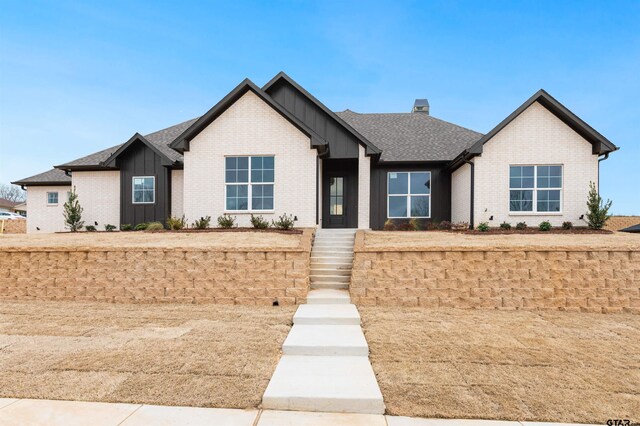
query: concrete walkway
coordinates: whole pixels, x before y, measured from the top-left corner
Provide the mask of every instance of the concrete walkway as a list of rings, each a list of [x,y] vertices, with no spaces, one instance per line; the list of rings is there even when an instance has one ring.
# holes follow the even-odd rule
[[[197,426],[201,425],[232,426],[394,426],[559,426],[568,424],[508,421],[429,419],[363,414],[302,412],[296,411],[248,410],[233,409],[160,406],[133,404],[21,399],[0,398],[0,424],[4,426],[81,426],[89,425],[96,426],[139,426],[143,425],[166,426]]]
[[[283,345],[283,354],[263,395],[262,404],[265,409],[372,414],[382,414],[385,410],[382,395],[368,357],[369,349],[360,324],[361,320],[356,306],[350,303],[349,288],[353,258],[355,230],[335,230],[319,229],[316,233],[311,256],[309,304],[299,306],[293,318],[293,326]]]

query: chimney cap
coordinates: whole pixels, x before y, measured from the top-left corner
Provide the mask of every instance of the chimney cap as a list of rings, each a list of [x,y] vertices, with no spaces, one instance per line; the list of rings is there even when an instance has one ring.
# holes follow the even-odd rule
[[[413,107],[412,112],[416,112],[429,113],[429,104],[428,99],[425,98],[421,99],[416,99]]]

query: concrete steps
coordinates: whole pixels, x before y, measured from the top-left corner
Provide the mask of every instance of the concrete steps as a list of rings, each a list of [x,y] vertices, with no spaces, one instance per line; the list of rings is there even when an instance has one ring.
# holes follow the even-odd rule
[[[350,303],[349,289],[353,260],[353,247],[356,230],[317,230],[311,254],[310,290],[307,296],[307,304],[299,306],[293,318],[293,326],[283,345],[283,354],[263,396],[262,404],[264,409],[379,414],[384,413],[385,409],[381,393],[368,357],[368,345],[360,325],[360,316],[355,306]]]
[[[307,304],[350,304],[350,298],[349,291],[341,289],[314,289],[310,290],[307,296]]]
[[[298,324],[305,325],[360,325],[360,316],[354,304],[307,304],[305,305],[300,305],[294,315],[293,320],[294,325]]]
[[[263,397],[263,407],[269,409],[382,414],[385,409],[382,397],[372,368],[367,356],[306,356],[284,355],[277,366]]]
[[[283,354],[288,355],[335,356],[368,356],[368,346],[361,328],[359,325],[304,325],[296,324],[292,328],[283,345]]]

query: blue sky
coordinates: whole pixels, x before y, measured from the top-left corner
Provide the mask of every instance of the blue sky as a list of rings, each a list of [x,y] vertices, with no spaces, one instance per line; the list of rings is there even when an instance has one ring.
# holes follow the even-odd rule
[[[618,214],[640,214],[640,137],[640,2],[586,1],[495,1],[473,2],[444,1],[340,2],[168,2],[0,1],[0,182],[7,182],[45,171],[50,167],[127,140],[135,131],[145,134],[203,114],[246,76],[261,86],[282,69],[332,109],[365,112],[408,111],[416,97],[428,97],[433,116],[486,133],[537,90],[542,87],[621,148],[601,165],[601,193],[614,201],[613,211]]]

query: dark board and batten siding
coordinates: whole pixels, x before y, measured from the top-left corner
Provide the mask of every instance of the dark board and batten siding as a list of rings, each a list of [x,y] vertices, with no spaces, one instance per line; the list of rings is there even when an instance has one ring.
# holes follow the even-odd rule
[[[303,94],[294,87],[283,81],[276,84],[268,89],[269,94],[272,98],[305,124],[328,142],[329,146],[329,158],[339,159],[358,158],[359,148],[359,142],[355,137],[346,131],[343,127],[324,111],[317,106]]]
[[[121,181],[121,223],[135,225],[140,223],[158,221],[164,223],[170,214],[170,169],[161,164],[161,157],[141,142],[136,142],[120,155],[117,162],[120,169]],[[133,176],[154,176],[156,181],[155,204],[132,204]]]
[[[395,165],[380,163],[372,165],[371,175],[370,224],[372,229],[382,229],[387,218],[387,172],[427,171],[431,172],[431,218],[426,221],[436,222],[451,221],[451,175],[446,168],[446,163],[430,164],[412,164]]]

